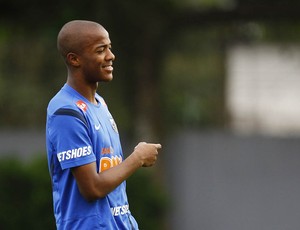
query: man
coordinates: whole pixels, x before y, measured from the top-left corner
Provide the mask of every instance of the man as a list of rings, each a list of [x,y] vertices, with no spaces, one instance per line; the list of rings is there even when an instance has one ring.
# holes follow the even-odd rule
[[[113,62],[115,57],[111,50],[111,43],[108,32],[99,24],[91,21],[77,20],[66,23],[59,32],[57,41],[58,49],[65,61],[68,75],[66,83],[50,102],[47,109],[46,139],[47,147],[48,165],[52,181],[53,193],[54,213],[56,221],[57,229],[76,230],[103,229],[138,229],[138,225],[130,212],[125,189],[126,184],[125,180],[139,168],[151,166],[155,163],[161,144],[139,143],[128,157],[124,160],[117,127],[102,97],[96,93],[99,82],[110,82],[113,77]]]

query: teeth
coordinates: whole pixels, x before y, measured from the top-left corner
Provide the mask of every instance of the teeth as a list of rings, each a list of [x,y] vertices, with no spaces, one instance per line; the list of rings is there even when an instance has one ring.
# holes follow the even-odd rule
[[[102,68],[109,70],[113,70],[113,67],[111,66],[105,66]]]

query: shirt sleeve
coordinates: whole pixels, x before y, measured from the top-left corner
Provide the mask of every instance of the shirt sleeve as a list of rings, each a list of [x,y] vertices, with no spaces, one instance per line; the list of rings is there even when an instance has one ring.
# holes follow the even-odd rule
[[[90,139],[88,127],[78,118],[73,116],[67,115],[53,115],[51,124],[48,128],[49,130],[49,134],[54,151],[53,153],[59,162],[62,169],[65,169],[83,165],[96,161],[95,155],[93,151],[91,139]]]

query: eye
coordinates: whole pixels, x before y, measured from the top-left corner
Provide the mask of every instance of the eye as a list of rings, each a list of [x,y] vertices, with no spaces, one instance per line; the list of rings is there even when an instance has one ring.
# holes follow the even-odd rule
[[[96,52],[100,54],[104,52],[106,50],[104,49],[106,48],[102,47],[98,49],[97,50]]]

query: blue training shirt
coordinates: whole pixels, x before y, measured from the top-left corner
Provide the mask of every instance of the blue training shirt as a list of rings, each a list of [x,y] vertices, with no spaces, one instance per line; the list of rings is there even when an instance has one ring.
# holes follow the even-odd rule
[[[91,163],[96,162],[98,173],[119,164],[123,161],[123,155],[118,132],[117,127],[102,97],[96,94],[98,104],[94,105],[67,84],[65,84],[59,92],[53,97],[48,106],[47,111],[46,137],[48,165],[52,181],[53,195],[54,213],[58,230],[83,230],[96,229],[121,230],[138,229],[138,225],[130,212],[126,192],[126,183],[125,181],[105,197],[92,202],[87,202],[80,193],[75,179],[72,174],[71,168]],[[69,112],[65,113],[56,113],[61,110]]]

